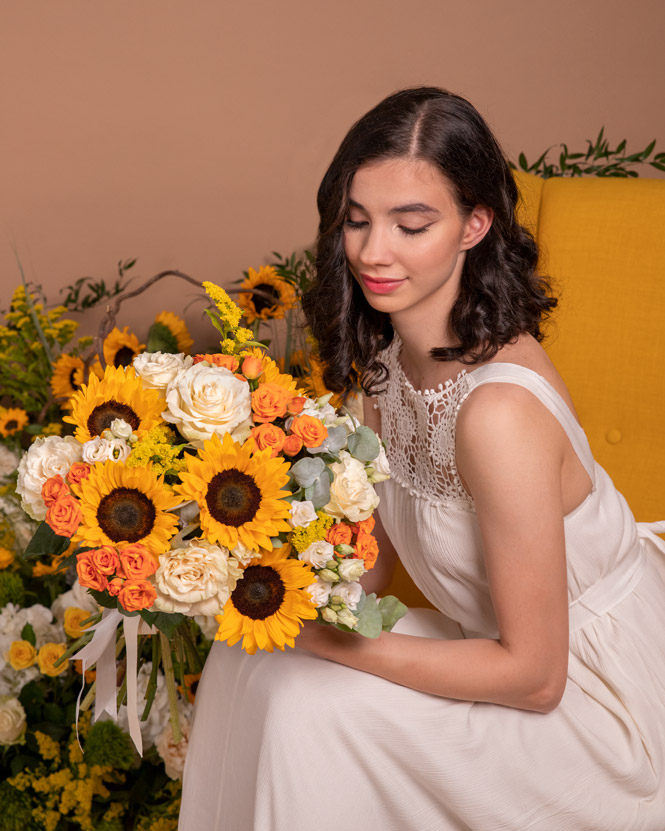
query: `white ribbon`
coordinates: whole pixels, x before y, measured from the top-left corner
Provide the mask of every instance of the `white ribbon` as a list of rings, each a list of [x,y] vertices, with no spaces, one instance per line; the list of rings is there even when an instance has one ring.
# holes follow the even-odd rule
[[[137,674],[137,645],[140,617],[136,615],[131,617],[124,617],[123,624],[125,639],[126,651],[127,706],[128,722],[130,735],[140,756],[142,756],[142,737],[138,713]]]

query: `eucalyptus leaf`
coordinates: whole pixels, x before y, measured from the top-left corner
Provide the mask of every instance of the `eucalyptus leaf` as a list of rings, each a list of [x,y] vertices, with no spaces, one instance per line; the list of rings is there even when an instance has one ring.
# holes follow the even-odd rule
[[[326,467],[325,463],[320,458],[312,457],[306,457],[301,459],[291,467],[290,472],[296,482],[300,487],[307,488],[312,487],[324,471]]]
[[[348,449],[352,456],[361,461],[368,462],[372,461],[378,457],[380,450],[380,446],[378,438],[372,429],[366,426],[362,425],[348,436]]]
[[[378,607],[382,617],[382,626],[384,631],[390,631],[394,626],[408,611],[408,607],[395,596],[389,595],[383,597],[379,600]]]
[[[313,485],[305,488],[305,496],[307,500],[311,501],[315,509],[319,509],[325,507],[330,500],[330,482],[325,469]]]
[[[369,599],[360,611],[356,610],[354,613],[358,618],[358,622],[355,631],[364,636],[370,638],[378,638],[383,630],[383,620],[382,615],[375,601]]]

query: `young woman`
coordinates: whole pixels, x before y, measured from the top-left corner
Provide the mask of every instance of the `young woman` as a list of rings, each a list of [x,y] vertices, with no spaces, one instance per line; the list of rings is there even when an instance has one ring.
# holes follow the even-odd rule
[[[379,516],[380,559],[365,589],[382,590],[397,552],[418,585],[440,612],[412,610],[395,630],[372,641],[309,622],[286,655],[249,655],[215,644],[200,686],[184,785],[181,831],[292,831],[371,828],[409,830],[663,831],[665,824],[665,547],[653,532],[665,525],[639,526],[605,472],[595,464],[565,386],[540,344],[540,320],[556,305],[536,272],[535,242],[515,220],[516,187],[500,149],[484,121],[466,100],[436,88],[418,88],[395,93],[367,114],[349,131],[320,186],[316,284],[304,301],[306,313],[326,364],[328,387],[345,393],[360,382],[365,394],[365,420],[385,439],[393,477],[382,486]]]

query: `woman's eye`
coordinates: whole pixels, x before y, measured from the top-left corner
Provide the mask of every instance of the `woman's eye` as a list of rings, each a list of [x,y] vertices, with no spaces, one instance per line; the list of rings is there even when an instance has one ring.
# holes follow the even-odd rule
[[[345,227],[352,230],[357,229],[364,227],[368,224],[366,221],[354,221],[347,218],[345,222]]]
[[[424,233],[429,229],[430,225],[426,225],[418,228],[411,228],[403,226],[399,226],[400,230],[405,234],[409,236],[412,236]]]

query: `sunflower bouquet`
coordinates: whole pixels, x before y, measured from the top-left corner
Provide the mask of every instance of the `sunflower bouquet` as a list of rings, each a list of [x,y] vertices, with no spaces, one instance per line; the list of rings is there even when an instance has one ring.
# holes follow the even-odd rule
[[[366,597],[359,581],[378,556],[372,516],[379,500],[373,485],[390,475],[384,450],[376,435],[346,412],[333,409],[327,397],[309,398],[240,324],[242,312],[218,285],[203,283],[215,307],[207,313],[221,335],[220,352],[190,356],[157,351],[137,354],[129,367],[108,365],[101,376],[93,373],[72,397],[66,418],[75,435],[36,440],[19,464],[17,491],[29,516],[43,521],[27,549],[27,557],[48,550],[60,554],[74,547],[61,565],[75,564],[78,580],[104,610],[77,656],[85,667],[97,661],[96,713],[105,708],[115,716],[115,659],[125,649],[127,699],[136,707],[136,664],[141,638],[153,633],[153,668],[162,662],[173,707],[176,701],[174,666],[184,676],[192,647],[187,620],[216,621],[215,639],[241,645],[248,652],[293,646],[304,620],[315,620],[375,638],[407,611],[395,598]],[[138,724],[129,720],[131,736],[139,736]],[[114,636],[120,623],[124,631],[117,643]]]

